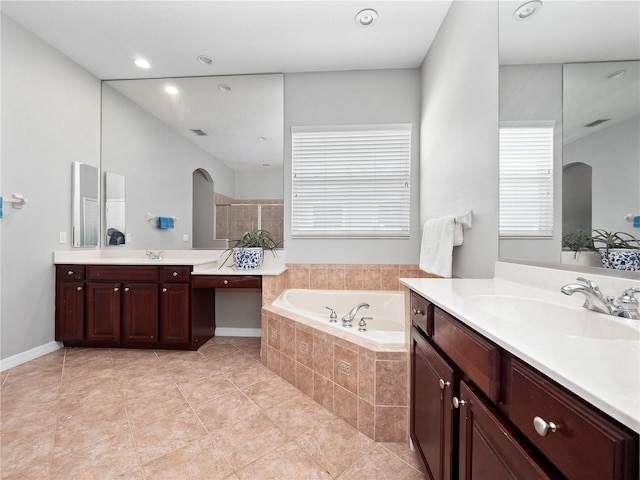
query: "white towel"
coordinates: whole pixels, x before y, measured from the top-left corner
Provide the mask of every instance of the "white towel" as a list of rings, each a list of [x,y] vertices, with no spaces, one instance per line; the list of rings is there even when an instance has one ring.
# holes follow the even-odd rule
[[[445,216],[427,220],[424,225],[421,248],[419,268],[424,271],[443,277],[450,278],[452,275],[452,259],[453,247],[462,245],[463,241],[462,225],[456,222],[454,216]]]

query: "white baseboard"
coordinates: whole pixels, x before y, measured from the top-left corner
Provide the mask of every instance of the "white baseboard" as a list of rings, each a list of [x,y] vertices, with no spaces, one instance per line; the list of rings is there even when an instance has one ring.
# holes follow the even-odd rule
[[[63,347],[61,342],[53,341],[18,354],[12,356],[5,359],[0,360],[0,372],[14,367],[35,359],[39,357],[55,351]]]
[[[217,327],[215,330],[215,336],[227,336],[250,337],[261,337],[261,328],[246,328],[224,327]]]

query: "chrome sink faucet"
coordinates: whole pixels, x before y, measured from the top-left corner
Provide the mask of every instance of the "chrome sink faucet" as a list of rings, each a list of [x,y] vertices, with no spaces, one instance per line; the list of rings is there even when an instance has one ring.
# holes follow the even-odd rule
[[[352,327],[352,322],[356,315],[358,310],[361,308],[368,308],[371,306],[367,303],[363,302],[356,305],[345,315],[342,318],[343,326],[346,327]]]
[[[632,319],[640,319],[640,314],[638,311],[638,301],[634,296],[635,293],[640,293],[640,287],[636,287],[630,288],[624,291],[616,301],[613,296],[605,297],[596,283],[579,276],[576,280],[584,283],[573,283],[565,285],[560,289],[563,294],[572,295],[577,292],[585,295],[585,302],[582,307],[601,313]]]

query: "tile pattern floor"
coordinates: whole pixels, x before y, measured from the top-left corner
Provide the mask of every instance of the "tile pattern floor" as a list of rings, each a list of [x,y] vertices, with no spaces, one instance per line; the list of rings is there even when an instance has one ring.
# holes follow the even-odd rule
[[[0,454],[2,479],[227,479],[231,480],[380,479],[424,479],[417,458],[405,444],[375,442],[306,396],[261,364],[259,360],[260,338],[216,337],[195,352],[186,351],[66,348],[1,373]]]

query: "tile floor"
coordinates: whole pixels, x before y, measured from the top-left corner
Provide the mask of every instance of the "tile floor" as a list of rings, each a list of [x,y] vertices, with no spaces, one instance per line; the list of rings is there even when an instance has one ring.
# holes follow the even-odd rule
[[[260,338],[216,337],[195,352],[185,351],[69,348],[60,350],[1,373],[0,454],[2,479],[230,479],[300,480],[311,479],[424,479],[417,459],[405,444],[376,443],[319,405],[262,365],[259,360]]]

